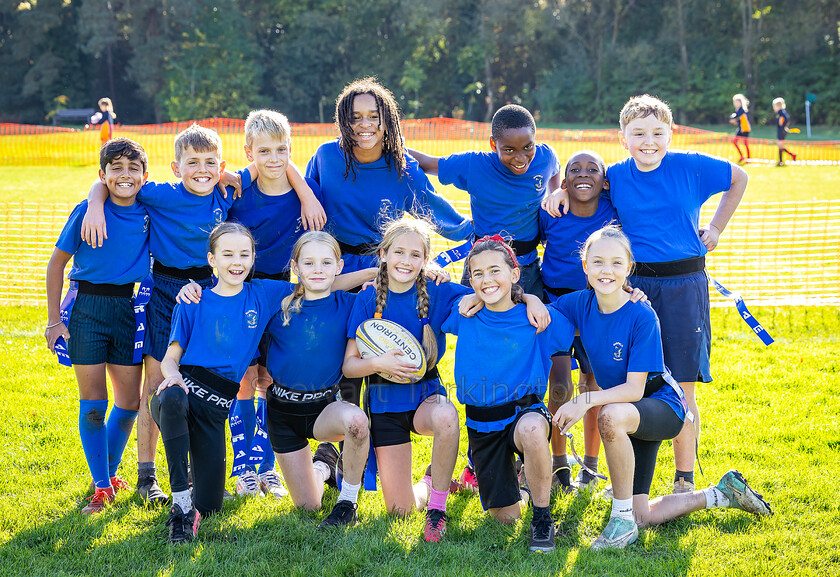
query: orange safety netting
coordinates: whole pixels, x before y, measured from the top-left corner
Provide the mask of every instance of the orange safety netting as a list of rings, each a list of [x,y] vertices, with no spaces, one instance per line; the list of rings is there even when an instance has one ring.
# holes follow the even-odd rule
[[[36,166],[41,165],[96,165],[100,134],[95,130],[80,131],[68,128],[0,123],[0,165]],[[403,121],[404,138],[409,146],[436,155],[445,155],[464,150],[489,148],[490,129],[489,124],[444,118]],[[619,145],[616,129],[538,129],[538,139],[555,147],[561,159],[567,158],[574,152],[583,148],[593,148],[609,163],[626,157],[626,151]],[[173,159],[173,136],[194,121],[136,126],[116,125],[113,136],[128,136],[140,142],[146,150],[151,165],[166,165]],[[737,153],[732,145],[732,135],[676,125],[671,147],[677,149],[689,149],[737,160]],[[295,160],[302,167],[320,143],[336,136],[337,132],[333,124],[294,124],[292,128]],[[788,140],[789,147],[798,157],[792,164],[840,164],[840,141],[818,141]],[[244,121],[239,119],[212,118],[195,121],[217,131],[223,138],[226,158],[236,161],[242,158],[241,148],[244,143]],[[754,163],[775,163],[777,156],[775,139],[749,138]]]

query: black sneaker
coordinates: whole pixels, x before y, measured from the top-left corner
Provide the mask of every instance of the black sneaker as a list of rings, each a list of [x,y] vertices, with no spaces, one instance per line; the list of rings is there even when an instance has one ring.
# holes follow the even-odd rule
[[[138,477],[137,486],[137,491],[145,505],[165,505],[169,500],[167,496],[158,485],[157,480],[153,475],[146,477]]]
[[[530,541],[529,550],[532,552],[550,552],[555,550],[555,528],[552,517],[548,516],[543,519],[537,520],[532,520],[530,527]]]
[[[169,534],[168,538],[169,542],[176,545],[191,542],[196,536],[200,521],[200,515],[194,507],[185,515],[179,505],[174,505],[170,511],[170,515],[167,524],[169,527]]]
[[[330,513],[317,527],[318,530],[324,530],[333,527],[340,527],[353,526],[358,522],[357,505],[347,500],[340,500],[335,505]]]
[[[322,442],[318,446],[313,456],[313,462],[323,462],[329,467],[330,475],[326,482],[327,485],[334,488],[337,488],[337,479],[336,477],[337,463],[339,456],[338,451],[332,443]]]

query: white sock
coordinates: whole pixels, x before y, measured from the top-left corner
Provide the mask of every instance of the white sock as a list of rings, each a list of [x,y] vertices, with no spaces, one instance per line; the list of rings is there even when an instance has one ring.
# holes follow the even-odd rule
[[[706,500],[706,508],[708,509],[729,507],[730,502],[727,496],[715,486],[711,486],[708,488],[703,490]]]
[[[632,501],[632,497],[628,499],[621,500],[613,498],[612,505],[611,517],[617,517],[631,521],[635,521],[634,517]]]
[[[313,464],[313,469],[315,470],[316,474],[319,473],[323,475],[322,483],[326,483],[326,482],[330,477],[330,470],[328,465],[322,461],[314,461]]]
[[[361,483],[354,485],[350,484],[345,480],[343,480],[341,490],[337,500],[339,501],[344,500],[350,501],[350,502],[355,504],[357,501],[358,494],[360,490]]]
[[[191,490],[187,489],[188,490],[177,492],[172,492],[172,500],[173,506],[178,505],[181,509],[183,513],[188,513],[192,508]]]

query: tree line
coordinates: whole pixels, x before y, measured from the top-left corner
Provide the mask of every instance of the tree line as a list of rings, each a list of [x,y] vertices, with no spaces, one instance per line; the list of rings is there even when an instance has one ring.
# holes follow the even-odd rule
[[[273,0],[0,0],[0,122],[47,123],[58,108],[94,108],[98,97],[109,96],[114,101],[119,123],[142,124],[215,116],[244,117],[252,108],[267,107],[285,112],[293,122],[331,122],[335,97],[348,80],[374,74],[396,94],[405,117],[449,116],[486,121],[497,107],[514,101],[538,113],[540,122],[615,123],[621,106],[632,93],[650,92],[670,101],[681,124],[725,123],[734,93],[744,93],[753,101],[754,123],[772,121],[771,99],[781,95],[800,122],[806,93],[817,94],[811,121],[822,124],[840,124],[839,0],[423,0]]]

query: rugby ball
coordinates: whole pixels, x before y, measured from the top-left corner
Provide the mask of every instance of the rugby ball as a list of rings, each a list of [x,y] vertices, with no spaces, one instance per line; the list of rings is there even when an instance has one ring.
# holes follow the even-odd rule
[[[369,319],[360,324],[357,329],[355,340],[362,359],[366,359],[378,356],[395,349],[402,352],[402,360],[413,364],[417,367],[411,379],[407,380],[385,373],[377,373],[386,380],[403,384],[418,382],[425,375],[427,368],[427,363],[424,351],[421,344],[410,332],[400,325],[392,321],[381,319]]]

